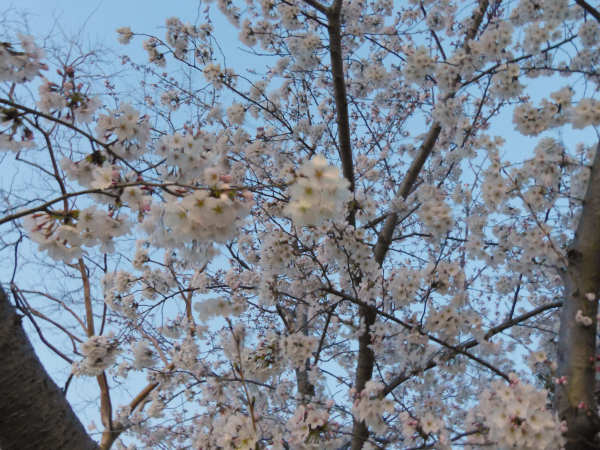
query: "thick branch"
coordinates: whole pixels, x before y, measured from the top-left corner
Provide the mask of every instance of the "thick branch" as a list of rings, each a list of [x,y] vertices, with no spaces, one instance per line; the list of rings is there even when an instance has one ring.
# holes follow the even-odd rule
[[[419,149],[417,156],[413,161],[407,172],[395,197],[406,199],[410,193],[415,182],[422,168],[427,160],[433,149],[442,129],[440,123],[435,121],[432,125],[424,141]],[[375,258],[379,265],[382,264],[389,249],[398,219],[398,215],[394,213],[387,217],[385,222],[374,251]],[[480,0],[478,7],[473,14],[471,24],[465,36],[465,40],[464,47],[466,52],[470,53],[469,41],[474,39],[482,22],[489,4],[489,0]],[[455,93],[450,93],[448,97],[453,97]]]
[[[575,0],[578,5],[582,7],[585,11],[592,15],[599,23],[600,21],[600,12],[593,7],[584,0]]]
[[[442,339],[438,338],[431,334],[425,332],[418,326],[412,325],[399,319],[394,316],[383,311],[374,306],[359,300],[336,290],[328,288],[324,288],[323,290],[341,297],[370,311],[377,316],[379,315],[401,325],[408,330],[415,330],[421,334],[428,337],[428,339],[448,349],[450,352],[459,353],[468,357],[468,358],[489,369],[509,382],[509,376],[499,369],[482,359],[466,351],[464,347],[460,345],[456,346],[449,344]]]
[[[106,374],[104,372],[96,377],[100,389],[101,421],[105,428],[103,435],[108,431],[112,431],[113,427],[112,418],[112,405],[110,397],[110,390]],[[95,335],[94,319],[90,283],[87,272],[87,268],[83,259],[78,259],[78,268],[81,274],[84,291],[84,302],[86,313],[86,324],[89,338]]]
[[[546,304],[541,306],[513,319],[506,321],[499,325],[488,330],[484,337],[487,340],[503,331],[523,322],[548,310],[561,307],[563,303],[559,301]],[[417,374],[413,372],[409,373],[404,372],[399,375],[387,383],[385,387],[380,394],[382,398],[386,396],[390,393],[397,387],[415,375]],[[472,348],[481,343],[473,338],[455,347],[465,350]],[[418,373],[424,372],[438,366],[438,361],[431,359]]]
[[[327,14],[328,9],[326,6],[315,0],[303,0],[304,2],[323,14]]]
[[[350,183],[350,190],[354,192],[355,186],[351,140],[350,133],[349,114],[344,72],[341,27],[341,1],[335,1],[327,15],[328,19],[329,46],[331,62],[331,70],[333,82],[335,105],[336,103],[336,117],[338,129],[339,149],[343,175]],[[355,213],[352,207],[349,216],[351,225],[355,225],[354,220]]]
[[[478,7],[473,13],[472,20],[469,28],[465,36],[464,48],[467,53],[470,53],[469,41],[475,39],[475,38],[480,27],[486,12],[489,5],[489,0],[480,0]]]
[[[309,381],[310,359],[307,358],[301,366],[296,369],[297,385],[298,391],[302,396],[303,400],[309,397],[314,397],[315,393],[315,386]],[[304,305],[298,304],[295,315],[296,321],[296,325],[298,328],[298,332],[302,333],[304,336],[308,336],[309,332],[308,321],[308,315],[306,307]]]
[[[596,337],[598,306],[598,298],[600,291],[600,148],[597,149],[590,175],[588,187],[583,202],[580,220],[573,240],[567,252],[568,266],[565,273],[564,305],[562,309],[558,349],[558,377],[567,377],[567,385],[557,385],[555,400],[555,408],[561,420],[567,420],[568,430],[566,437],[570,441],[565,448],[572,449],[588,448],[587,443],[593,441],[594,437],[600,430],[600,420],[596,412],[595,395],[596,383],[595,379]],[[587,326],[576,318],[579,312],[592,323]],[[585,296],[590,294],[594,296],[593,302]]]
[[[107,429],[102,433],[102,437],[100,445],[100,450],[109,450],[120,435],[122,433],[127,429],[121,422],[113,422],[111,430]],[[133,413],[139,405],[143,403],[151,392],[159,386],[159,382],[149,384],[133,399],[129,405],[129,410]],[[174,363],[170,363],[166,368],[166,372],[171,371],[175,368]]]
[[[359,348],[355,387],[359,393],[364,389],[366,382],[371,380],[372,376],[375,358],[373,351],[369,346],[371,342],[370,329],[374,325],[377,315],[373,310],[360,307],[360,317],[365,326],[365,330],[359,338]],[[412,163],[397,194],[406,199],[416,179],[433,148],[441,130],[440,124],[435,122],[420,149],[417,157]],[[394,231],[398,221],[398,215],[394,213],[387,218],[374,250],[375,259],[381,267],[391,243]],[[364,421],[354,423],[351,450],[361,450],[369,435],[368,428]]]
[[[4,224],[37,212],[45,212],[49,214],[53,214],[57,215],[62,211],[52,210],[48,209],[54,204],[65,201],[67,199],[88,194],[102,194],[117,199],[121,194],[120,190],[127,187],[140,186],[159,188],[173,196],[183,197],[182,193],[174,192],[173,188],[181,188],[189,190],[195,190],[202,189],[206,190],[211,189],[208,187],[196,186],[184,184],[172,183],[156,183],[140,181],[135,182],[116,184],[107,189],[90,189],[69,193],[58,197],[36,207],[28,209],[24,209],[14,214],[8,215],[0,219],[0,225]],[[240,189],[252,190],[252,188],[245,186],[231,187],[230,190],[242,190]]]
[[[348,104],[346,91],[343,61],[341,18],[342,0],[335,0],[327,13],[328,21],[329,45],[336,112],[339,144],[339,153],[344,177],[350,182],[350,190],[354,193],[355,187],[352,148],[351,143]],[[365,326],[365,331],[359,338],[359,348],[356,375],[355,388],[359,393],[363,390],[366,382],[371,379],[374,363],[374,354],[370,346],[370,327],[374,324],[376,315],[368,309],[361,307],[359,311],[360,319]],[[358,422],[355,419],[351,446],[351,450],[360,450],[368,437],[368,429],[363,421]],[[349,211],[347,218],[349,225],[356,226],[355,219],[356,209],[352,206]]]
[[[98,446],[87,434],[83,426],[72,410],[63,393],[46,372],[36,355],[21,325],[21,318],[0,287],[0,449],[8,450],[98,450]]]
[[[89,279],[87,272],[87,268],[83,260],[84,259],[78,259],[78,268],[80,272],[83,286],[84,288],[84,301],[86,312],[86,325],[88,337],[92,337],[95,333],[94,321],[92,304],[91,299],[91,291]]]
[[[432,151],[441,131],[441,125],[436,121],[432,126],[420,148],[416,158],[413,161],[407,172],[395,197],[407,198],[422,168]],[[375,259],[380,266],[382,264],[391,244],[394,231],[398,221],[398,215],[394,213],[387,217],[374,250]]]

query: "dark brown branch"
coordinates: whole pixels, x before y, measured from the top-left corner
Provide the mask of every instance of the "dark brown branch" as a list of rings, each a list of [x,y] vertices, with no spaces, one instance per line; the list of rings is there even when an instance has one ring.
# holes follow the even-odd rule
[[[578,5],[580,6],[587,12],[591,15],[599,22],[600,22],[600,12],[593,7],[584,0],[575,0]]]
[[[417,156],[411,164],[395,197],[406,199],[410,193],[415,182],[423,166],[431,153],[440,134],[442,128],[439,122],[435,121],[432,125],[424,141],[420,147]],[[385,222],[374,251],[375,258],[379,265],[382,264],[391,244],[393,235],[398,221],[398,215],[394,213],[387,217]],[[464,48],[468,54],[469,50],[468,42],[474,39],[480,27],[489,4],[488,0],[480,0],[478,8],[474,11],[471,24],[465,36]],[[448,97],[452,97],[455,93],[451,93]],[[457,83],[461,80],[457,79]]]
[[[41,341],[51,350],[57,355],[70,364],[73,364],[73,360],[65,355],[54,346],[46,339],[37,323],[28,309],[26,304],[20,307],[17,301],[17,308],[22,312],[29,318],[37,333]],[[18,292],[15,288],[13,291],[16,300],[19,296]],[[23,303],[25,303],[22,299]]]
[[[429,29],[430,33],[434,39],[444,61],[448,60],[444,51],[440,41],[437,35],[433,29]],[[427,13],[422,1],[420,3],[420,8],[425,18],[427,17]]]
[[[326,6],[315,0],[303,0],[306,4],[312,7],[318,11],[324,14],[328,14],[328,9]]]
[[[341,11],[342,1],[336,0],[327,14],[328,21],[329,46],[331,62],[331,70],[333,82],[335,104],[336,106],[336,117],[338,129],[339,149],[343,175],[350,183],[350,189],[353,193],[355,189],[355,184],[350,129],[348,102],[346,94],[345,78],[344,74],[341,23]],[[355,213],[354,208],[351,208],[348,221],[351,225],[355,225]]]
[[[107,189],[89,189],[70,193],[60,196],[37,207],[24,210],[14,214],[6,216],[0,220],[0,225],[37,212],[48,212],[49,207],[57,203],[73,197],[89,194],[101,194],[113,197],[118,198],[119,194],[114,192],[126,187],[141,186],[154,187],[159,188],[172,195],[181,197],[182,195],[170,189],[179,187],[192,190],[203,189],[210,189],[196,186],[172,183],[173,184],[154,183],[141,181],[139,182],[124,183],[114,185]],[[230,189],[246,189],[251,190],[247,187],[234,187]],[[53,215],[59,211],[52,211]]]
[[[0,98],[0,104],[4,104],[21,110],[29,114],[37,116],[64,126],[73,130],[87,138],[91,142],[95,143],[103,148],[111,155],[122,162],[133,171],[136,169],[130,165],[126,160],[113,152],[110,148],[110,144],[101,141],[74,125],[70,123],[57,118],[49,114],[44,113],[10,101],[6,100]]]
[[[523,278],[523,274],[522,273],[519,277],[519,284],[515,292],[511,309],[509,314],[507,318],[507,320],[511,320],[513,317],[516,306],[518,301],[518,297],[522,284],[521,282]]]
[[[484,337],[487,340],[503,331],[527,320],[543,312],[553,309],[561,307],[563,302],[559,301],[543,305],[511,320],[503,322],[503,323],[489,330],[486,333]],[[382,391],[381,396],[384,397],[393,391],[397,387],[415,375],[417,373],[402,373],[390,381]],[[467,350],[476,346],[480,343],[476,340],[472,339],[456,347]],[[419,373],[429,370],[437,366],[438,362],[432,359],[425,366]]]
[[[411,164],[406,174],[395,197],[407,198],[422,168],[432,151],[442,129],[440,123],[435,121],[419,149],[417,156]],[[398,216],[395,212],[388,216],[385,222],[374,251],[375,259],[379,265],[382,265],[384,259],[391,244],[393,236],[398,220]]]
[[[127,429],[121,422],[113,422],[112,429],[108,429],[103,432],[99,450],[109,450],[118,437]],[[151,392],[158,387],[160,383],[157,382],[148,384],[129,404],[129,410],[133,413],[139,405],[143,403]],[[174,363],[170,363],[166,368],[166,372],[171,372],[175,367]]]
[[[336,303],[327,316],[326,321],[324,325],[322,334],[319,343],[317,350],[314,357],[314,366],[318,363],[320,356],[324,343],[330,322],[332,316],[334,312],[337,305],[337,303]]]
[[[21,325],[22,316],[17,315],[14,307],[8,300],[3,290],[0,289],[0,449],[5,450],[98,450],[98,446],[87,434],[83,426],[71,408],[62,391],[49,376],[38,359]]]
[[[425,332],[417,325],[413,325],[399,319],[394,316],[383,311],[374,306],[343,293],[330,288],[321,288],[326,292],[336,295],[364,308],[369,310],[376,316],[378,315],[386,318],[402,326],[406,329],[411,331],[416,329],[419,333],[427,337],[432,341],[450,350],[450,352],[454,352],[462,354],[489,369],[506,380],[509,381],[508,375],[484,360],[466,351],[465,347],[460,345],[456,346],[449,344],[443,340]]]

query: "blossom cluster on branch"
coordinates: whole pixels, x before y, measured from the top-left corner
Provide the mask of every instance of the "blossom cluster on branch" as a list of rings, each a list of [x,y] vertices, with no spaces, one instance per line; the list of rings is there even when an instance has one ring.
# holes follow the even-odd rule
[[[572,386],[560,367],[559,346],[566,326],[595,335],[597,324],[597,286],[563,297],[578,254],[574,250],[598,159],[593,128],[599,126],[600,11],[564,0],[481,1],[467,5],[456,1],[216,0],[216,7],[237,30],[241,43],[255,53],[245,72],[222,54],[209,6],[196,23],[168,17],[164,36],[148,36],[124,26],[116,31],[119,43],[143,46],[149,62],[121,61],[140,78],[140,90],[126,90],[119,79],[89,72],[102,64],[98,54],[49,58],[33,37],[16,34],[0,45],[0,148],[4,162],[20,169],[2,181],[1,240],[21,308],[44,344],[70,365],[68,383],[97,384],[104,430],[91,433],[103,450],[145,448],[255,450],[480,448],[554,450],[573,443],[574,418],[598,413],[577,389],[568,411],[552,409],[552,401]],[[566,302],[585,296],[566,323],[558,311]],[[596,375],[596,353],[579,365]],[[523,139],[497,134],[511,125]],[[535,83],[553,86],[540,96]],[[49,343],[58,332],[63,344]]]

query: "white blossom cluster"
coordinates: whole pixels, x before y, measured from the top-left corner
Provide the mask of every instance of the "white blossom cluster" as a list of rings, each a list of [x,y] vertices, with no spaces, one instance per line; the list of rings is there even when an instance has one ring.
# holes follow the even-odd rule
[[[165,166],[176,166],[180,169],[179,176],[169,175],[165,169],[162,179],[173,182],[180,181],[186,183],[197,179],[203,176],[206,178],[206,184],[214,184],[214,179],[217,175],[214,170],[206,173],[205,172],[214,162],[210,151],[218,145],[218,137],[211,133],[197,134],[195,137],[191,132],[184,135],[179,132],[172,134],[163,135],[155,145],[154,155],[160,158]]]
[[[99,251],[103,253],[111,253],[115,252],[114,239],[129,234],[133,223],[129,221],[126,214],[115,215],[93,205],[83,210],[73,212],[73,220],[68,224],[60,224],[59,217],[43,213],[35,214],[27,217],[24,221],[24,228],[30,232],[33,241],[39,244],[38,251],[47,252],[50,257],[56,261],[64,260],[66,262],[81,258],[86,252],[85,247],[89,248],[99,246]]]
[[[79,376],[83,376],[94,377],[99,375],[105,370],[115,364],[117,356],[121,353],[118,342],[112,331],[105,335],[93,336],[81,345],[81,352],[85,358],[81,361],[74,363],[71,369],[73,374]]]
[[[146,368],[153,367],[156,363],[156,357],[155,352],[151,349],[146,341],[138,341],[135,345],[132,352],[134,357],[134,368],[138,370],[142,370]]]
[[[492,79],[494,81],[490,91],[497,95],[499,99],[506,100],[518,97],[523,91],[524,87],[519,80],[520,70],[520,66],[517,64],[508,64],[500,67]]]
[[[45,51],[34,43],[33,37],[17,33],[20,49],[9,42],[0,42],[0,82],[17,83],[25,83],[40,75],[40,71],[48,68],[42,61],[46,55]],[[17,110],[2,107],[0,111],[0,152],[10,151],[16,153],[23,149],[34,148],[33,134],[30,128],[24,127],[20,136],[16,134],[22,121],[16,116]]]
[[[299,69],[311,68],[315,66],[317,61],[316,54],[315,54],[322,44],[320,38],[317,34],[309,32],[309,33],[296,35],[289,38],[289,45],[290,53],[297,62],[293,65]]]
[[[424,86],[427,80],[427,76],[433,72],[435,67],[435,63],[429,54],[429,50],[424,46],[420,46],[417,48],[412,50],[407,56],[406,66],[403,68],[402,73],[407,82],[412,82],[420,86]]]
[[[46,52],[35,44],[33,36],[28,36],[17,32],[17,37],[19,40],[20,51],[12,44],[8,42],[0,43],[0,82],[23,83],[32,80],[34,77],[39,76],[39,71],[48,68],[41,61],[45,58]]]
[[[286,427],[289,432],[289,442],[298,448],[309,449],[313,449],[320,448],[328,450],[333,450],[342,445],[342,439],[335,439],[335,431],[337,431],[338,424],[330,418],[328,410],[318,409],[312,404],[306,406],[301,405],[297,408],[293,416],[287,421]]]
[[[417,196],[418,200],[421,204],[418,213],[419,217],[427,230],[437,237],[443,236],[452,226],[454,222],[451,214],[451,210],[444,200],[443,194],[434,186],[428,185],[420,186]]]
[[[130,43],[133,38],[134,34],[133,33],[129,27],[121,27],[115,30],[118,34],[118,40],[122,45],[126,45]]]
[[[148,151],[147,146],[151,124],[146,117],[140,117],[140,113],[127,103],[121,103],[118,109],[108,111],[108,114],[100,114],[98,120],[95,130],[101,141],[108,142],[116,137],[116,141],[110,146],[110,150],[127,161],[131,161],[144,155]]]
[[[488,441],[495,442],[499,449],[559,449],[563,447],[565,441],[556,422],[557,420],[548,408],[547,392],[540,390],[529,384],[524,383],[514,376],[510,384],[499,380],[492,382],[490,388],[485,390],[479,397],[479,404],[469,411],[469,422],[481,421],[482,426],[489,427],[488,433],[479,435],[479,442],[483,444]]]
[[[310,359],[317,346],[317,339],[313,336],[305,336],[298,333],[297,334],[288,336],[284,341],[284,345],[285,353],[291,367],[295,368],[297,367],[301,367],[307,359]]]
[[[232,305],[229,300],[223,297],[217,297],[219,298],[208,299],[195,304],[194,308],[199,314],[200,319],[202,322],[206,322],[211,318],[215,316],[227,317],[231,316],[238,317],[244,310],[246,305],[242,304]]]
[[[290,217],[295,226],[320,225],[327,219],[334,221],[343,219],[346,209],[346,204],[350,199],[351,195],[348,189],[349,182],[340,176],[339,168],[329,165],[325,157],[319,154],[313,158],[302,163],[297,174],[292,179],[292,183],[289,189],[291,200],[282,212]]]
[[[218,427],[215,431],[216,439],[215,444],[222,448],[227,449],[251,450],[254,449],[258,440],[257,434],[252,425],[252,421],[250,418],[237,415],[230,415],[227,420],[220,422]]]
[[[455,98],[449,98],[444,101],[437,104],[433,115],[435,119],[445,126],[451,127],[456,126],[463,128],[470,126],[470,122],[463,113],[463,103],[461,99],[453,97]]]
[[[383,418],[385,413],[392,414],[395,409],[393,403],[390,399],[381,399],[378,395],[383,388],[382,383],[370,381],[366,383],[364,390],[357,394],[357,398],[354,402],[352,409],[353,413],[357,417],[375,430],[381,433],[385,432],[387,426]]]
[[[236,233],[241,220],[247,215],[253,203],[253,194],[248,192],[239,193],[229,188],[228,184],[222,183],[214,188],[212,192],[198,190],[184,196],[181,200],[175,197],[169,202],[164,205],[154,205],[142,225],[146,232],[153,236],[155,242],[162,240],[166,245],[170,241],[177,245],[194,241],[201,242],[223,242],[232,238]],[[168,228],[169,232],[156,226],[158,220]]]
[[[207,64],[203,71],[203,75],[205,79],[209,82],[217,89],[222,88],[224,83],[231,85],[235,85],[236,79],[237,77],[235,73],[232,69],[222,69],[220,63],[210,63],[212,64]]]
[[[60,86],[42,77],[42,84],[38,87],[38,91],[40,100],[36,104],[40,110],[46,113],[55,112],[60,112],[67,107],[70,111],[67,117],[71,114],[75,117],[78,123],[90,124],[94,113],[102,106],[102,102],[99,97],[90,97],[77,88],[81,86],[75,86],[71,77],[74,76],[74,68],[68,68],[67,71],[70,77]]]
[[[564,0],[461,4],[454,0],[396,2],[383,0],[332,3],[217,0],[215,5],[235,27],[241,43],[257,53],[242,77],[217,39],[221,26],[206,9],[204,23],[167,18],[164,37],[146,37],[147,65],[130,64],[143,77],[143,100],[120,92],[106,79],[65,63],[37,84],[20,85],[40,75],[43,53],[29,37],[20,37],[21,48],[0,43],[0,145],[6,162],[28,168],[2,187],[3,215],[10,224],[2,240],[15,266],[15,284],[27,286],[22,296],[54,305],[33,316],[66,333],[74,347],[67,350],[74,375],[107,378],[110,389],[120,386],[134,401],[111,416],[121,437],[114,447],[122,450],[131,438],[140,449],[169,448],[302,450],[434,448],[560,449],[571,431],[552,414],[545,385],[569,386],[557,356],[565,271],[584,204],[597,142],[586,134],[600,124],[596,68],[600,60],[600,26],[577,5]],[[596,292],[590,292],[567,324],[580,332],[594,332]],[[488,136],[508,111],[522,140]],[[535,78],[565,79],[538,102]],[[43,281],[25,279],[26,268],[43,262]],[[119,43],[128,44],[139,33],[125,27],[117,29]],[[583,130],[579,144],[562,132],[565,126]],[[21,249],[29,238],[43,255]],[[342,55],[330,52],[338,38]],[[171,70],[171,60],[186,71]],[[254,65],[266,53],[269,62]],[[584,364],[599,365],[592,355]]]

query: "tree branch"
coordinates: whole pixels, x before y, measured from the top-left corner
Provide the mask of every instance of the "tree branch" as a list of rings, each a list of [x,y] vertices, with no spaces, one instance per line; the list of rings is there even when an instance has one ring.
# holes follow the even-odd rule
[[[341,8],[342,2],[336,0],[327,13],[328,21],[329,47],[331,62],[331,74],[332,74],[338,131],[340,160],[341,160],[343,176],[350,182],[350,189],[353,193],[355,189],[355,184],[353,162],[353,156],[351,142],[348,103],[346,93],[345,78],[344,73],[341,24]],[[351,208],[348,215],[348,222],[355,227],[355,209]]]
[[[540,306],[527,313],[505,322],[489,330],[484,336],[485,340],[488,340],[495,335],[500,333],[505,330],[525,321],[539,314],[548,310],[561,307],[564,303],[560,301]],[[404,372],[386,384],[380,395],[384,397],[393,391],[397,387],[415,375],[417,374],[413,372],[408,374]],[[472,339],[456,347],[467,350],[480,344],[477,340]],[[419,373],[421,373],[438,366],[438,362],[432,359],[431,359]]]
[[[593,162],[586,194],[583,201],[580,219],[573,239],[567,251],[568,265],[563,275],[565,285],[564,294],[564,304],[561,315],[558,350],[558,377],[566,376],[567,384],[557,385],[555,396],[555,408],[561,420],[567,420],[568,431],[566,435],[568,442],[565,448],[569,450],[590,448],[587,443],[593,441],[595,436],[600,430],[600,419],[596,411],[595,394],[596,387],[595,370],[598,299],[600,292],[600,194],[600,144],[598,144]],[[587,325],[575,319],[579,313],[592,323]],[[589,294],[596,296],[591,301],[585,296]]]
[[[600,22],[600,12],[593,7],[584,0],[575,0],[575,2],[591,15],[599,22]]]
[[[67,401],[62,391],[54,382],[44,369],[22,327],[21,318],[16,312],[14,307],[8,300],[4,292],[0,287],[0,449],[5,450],[98,450],[98,446],[88,435]]]
[[[306,4],[312,7],[318,11],[326,15],[327,14],[329,9],[326,6],[315,0],[303,0]]]

